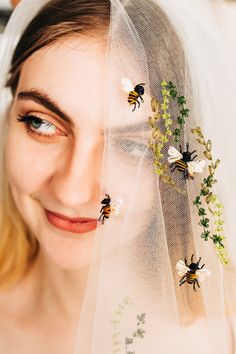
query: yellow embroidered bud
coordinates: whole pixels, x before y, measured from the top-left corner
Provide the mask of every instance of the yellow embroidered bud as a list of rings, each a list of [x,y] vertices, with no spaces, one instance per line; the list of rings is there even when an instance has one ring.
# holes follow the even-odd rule
[[[206,145],[206,149],[209,153],[210,152],[212,148],[212,144],[210,140],[208,140]]]
[[[208,205],[212,200],[212,192],[210,193],[206,196],[206,201]]]
[[[167,86],[167,82],[166,81],[162,81],[161,84],[162,88],[163,87]]]
[[[212,160],[212,156],[210,152],[206,151],[204,151],[204,154],[208,160]]]
[[[155,97],[154,96],[151,100],[151,107],[153,112],[157,112],[159,109],[159,103]]]
[[[215,163],[214,168],[215,169],[219,166],[220,162],[220,160],[218,158]]]
[[[192,133],[197,135],[201,138],[203,138],[202,131],[201,133],[201,129],[202,128],[198,127],[194,129],[191,129],[191,131]]]
[[[205,143],[204,139],[196,139],[200,144],[205,145]]]
[[[153,128],[155,123],[155,119],[153,117],[149,117],[148,120],[148,124]]]
[[[208,167],[210,175],[213,175],[213,169],[212,165],[209,165]]]
[[[152,135],[153,139],[158,139],[156,138],[160,137],[161,133],[159,129],[157,128],[156,128],[152,131]]]

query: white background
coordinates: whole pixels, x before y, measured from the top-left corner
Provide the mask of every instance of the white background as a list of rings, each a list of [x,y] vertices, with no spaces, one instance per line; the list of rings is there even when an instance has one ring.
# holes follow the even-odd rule
[[[11,0],[0,0],[0,8],[11,8],[10,1]]]

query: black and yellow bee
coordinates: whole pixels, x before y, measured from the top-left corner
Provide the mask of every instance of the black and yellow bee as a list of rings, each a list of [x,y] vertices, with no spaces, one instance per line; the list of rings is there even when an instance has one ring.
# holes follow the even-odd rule
[[[109,195],[110,194],[105,194],[106,198],[104,198],[101,202],[102,206],[103,205],[100,211],[100,215],[98,219],[98,221],[104,224],[105,219],[107,219],[113,214],[117,215],[119,212],[120,208],[123,203],[123,201],[121,198],[117,198],[112,201]]]
[[[191,258],[191,263],[188,265],[186,257],[184,261],[180,260],[177,263],[176,268],[178,271],[178,275],[182,277],[181,278],[179,282],[179,286],[180,286],[187,282],[189,284],[193,284],[193,290],[196,291],[196,283],[199,289],[200,287],[199,282],[197,281],[202,281],[208,276],[212,273],[211,272],[205,268],[206,269],[202,269],[205,265],[204,263],[200,268],[199,265],[201,260],[201,256],[199,259],[195,264],[193,261],[194,255],[192,255]]]
[[[174,172],[176,168],[181,172],[183,173],[185,179],[194,179],[195,172],[196,173],[202,173],[204,168],[206,164],[206,160],[202,160],[192,161],[198,156],[196,155],[192,157],[192,155],[197,151],[195,150],[191,152],[189,150],[189,145],[187,142],[186,147],[186,151],[183,152],[180,144],[180,151],[178,151],[175,147],[171,146],[169,148],[168,152],[169,156],[168,158],[168,162],[171,163],[171,167],[174,166],[172,170],[173,173]]]
[[[142,83],[141,83],[137,85],[134,87],[131,82],[128,78],[123,78],[122,81],[122,85],[125,92],[128,93],[128,102],[129,104],[134,106],[133,111],[136,109],[136,104],[138,104],[138,109],[140,106],[139,98],[142,101],[140,102],[144,102],[144,101],[142,97],[144,95],[144,91],[145,91],[143,86],[146,84]]]

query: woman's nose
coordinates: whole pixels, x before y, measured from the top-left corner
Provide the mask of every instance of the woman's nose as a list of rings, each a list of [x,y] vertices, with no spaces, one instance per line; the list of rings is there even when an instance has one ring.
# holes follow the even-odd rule
[[[81,142],[76,144],[61,155],[61,161],[58,161],[60,168],[54,175],[51,181],[51,186],[53,194],[58,201],[65,206],[70,207],[74,207],[91,203],[97,203],[100,195],[100,182],[103,147],[103,142],[93,139],[85,139]]]

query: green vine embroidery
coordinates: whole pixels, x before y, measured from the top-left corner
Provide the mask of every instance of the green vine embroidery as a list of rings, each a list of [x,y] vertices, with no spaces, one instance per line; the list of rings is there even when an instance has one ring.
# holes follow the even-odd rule
[[[198,128],[192,129],[192,133],[198,137],[196,140],[205,147],[204,156],[210,161],[208,167],[209,175],[202,180],[201,186],[200,195],[198,195],[193,203],[198,209],[198,215],[200,216],[200,220],[199,224],[203,229],[201,236],[205,241],[212,240],[216,249],[217,254],[219,258],[223,264],[228,264],[229,262],[225,248],[223,243],[225,239],[223,227],[224,221],[222,218],[223,214],[223,204],[220,203],[218,195],[212,192],[213,185],[217,183],[217,181],[214,176],[217,169],[221,161],[218,158],[214,163],[211,151],[212,149],[212,144],[210,140],[206,141],[204,138],[200,127],[196,127]],[[209,223],[210,221],[206,209],[202,205],[202,198],[204,198],[207,204],[209,212],[213,215],[215,220],[214,223],[215,226],[213,232],[212,234],[209,229],[210,227]]]
[[[120,352],[121,352],[122,349],[121,348],[123,343],[121,339],[121,334],[119,331],[119,325],[122,319],[124,312],[124,311],[128,306],[132,304],[132,302],[129,297],[126,297],[114,312],[112,321],[111,321],[113,329],[112,342],[112,354],[116,354]]]
[[[139,338],[144,338],[145,332],[145,330],[141,326],[145,324],[145,320],[146,314],[144,313],[141,314],[136,316],[137,320],[137,323],[135,332],[133,332],[132,336],[128,337],[126,337],[124,341],[122,340],[121,339],[121,334],[119,330],[119,324],[121,323],[124,312],[127,307],[132,304],[132,302],[129,297],[126,297],[114,312],[113,315],[112,321],[111,321],[113,329],[112,342],[112,354],[116,354],[122,352],[123,344],[125,347],[125,353],[128,354],[135,354],[135,352],[130,350],[130,346]]]
[[[177,122],[179,127],[177,128],[173,131],[173,135],[175,142],[179,142],[180,135],[182,130],[183,129],[186,122],[186,119],[189,115],[190,110],[186,107],[186,100],[184,96],[179,96],[179,95],[176,89],[176,87],[171,81],[166,85],[166,89],[170,92],[170,96],[173,100],[177,100],[177,103],[180,108],[179,116],[177,118]]]
[[[173,122],[171,118],[171,115],[168,110],[171,94],[174,95],[174,93],[168,89],[168,84],[164,81],[161,83],[162,87],[162,100],[161,104],[153,97],[151,101],[152,112],[154,112],[153,116],[149,118],[148,123],[152,130],[152,136],[149,142],[149,147],[153,152],[154,156],[154,160],[155,172],[164,182],[168,184],[180,193],[185,194],[186,192],[179,188],[173,180],[167,173],[169,166],[165,163],[161,163],[164,156],[162,152],[164,147],[169,141],[169,139],[172,134],[170,127]],[[160,119],[164,120],[165,132],[163,133],[161,132],[157,125]]]
[[[133,332],[132,336],[128,337],[125,338],[125,353],[128,354],[135,354],[135,351],[132,351],[129,349],[132,344],[136,341],[136,339],[140,338],[140,339],[144,338],[145,332],[145,331],[142,327],[145,323],[145,319],[146,315],[147,314],[143,313],[139,315],[137,315],[137,325],[136,330],[137,331]]]

